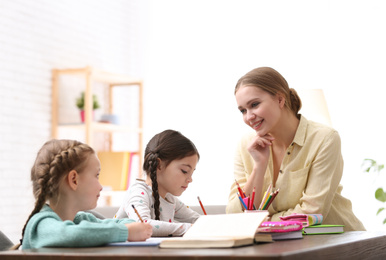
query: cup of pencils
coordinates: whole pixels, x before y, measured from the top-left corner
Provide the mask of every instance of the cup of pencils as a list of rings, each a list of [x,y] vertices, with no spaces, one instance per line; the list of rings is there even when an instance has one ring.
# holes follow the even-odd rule
[[[251,196],[247,196],[241,188],[236,179],[235,181],[236,185],[239,192],[237,194],[238,196],[244,211],[255,210],[256,210],[256,207],[254,205],[255,192],[255,188],[254,188]]]
[[[244,213],[253,213],[260,212],[263,210],[244,210]]]
[[[268,210],[269,207],[277,195],[279,191],[279,189],[277,189],[273,191],[272,186],[270,184],[267,190],[264,194],[263,198],[258,208],[254,205],[255,191],[255,187],[253,190],[252,195],[248,196],[244,193],[236,179],[235,181],[236,185],[239,192],[237,194],[238,196],[244,211],[247,212],[256,212],[256,210]]]

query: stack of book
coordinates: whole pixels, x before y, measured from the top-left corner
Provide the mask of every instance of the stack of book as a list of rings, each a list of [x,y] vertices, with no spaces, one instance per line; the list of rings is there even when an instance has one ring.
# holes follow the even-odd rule
[[[257,233],[255,235],[255,242],[270,242],[282,240],[299,239],[303,239],[302,230],[303,226],[301,222],[297,221],[281,221],[277,222],[263,222],[259,228]]]
[[[333,234],[344,233],[344,225],[336,225],[322,224],[323,220],[323,216],[320,214],[298,214],[294,213],[288,216],[280,217],[281,220],[286,221],[298,221],[302,222],[303,226],[303,227],[302,231],[303,235],[319,234]]]

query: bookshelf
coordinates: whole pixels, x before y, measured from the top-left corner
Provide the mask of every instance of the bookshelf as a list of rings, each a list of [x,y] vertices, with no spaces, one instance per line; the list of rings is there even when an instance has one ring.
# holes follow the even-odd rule
[[[58,69],[52,69],[52,130],[51,134],[52,138],[67,138],[81,140],[94,148],[96,152],[105,151],[115,152],[115,147],[114,142],[117,142],[114,135],[119,134],[125,134],[130,136],[129,140],[136,140],[135,148],[131,148],[130,153],[138,154],[138,172],[135,177],[140,177],[141,171],[143,151],[142,136],[143,138],[143,83],[141,79],[137,79],[124,75],[104,71],[89,67],[82,68]],[[98,98],[103,100],[101,107],[103,108],[105,114],[115,114],[119,108],[115,106],[116,101],[120,101],[114,93],[117,88],[136,88],[134,93],[137,97],[132,97],[136,102],[123,101],[130,104],[133,103],[129,109],[131,111],[119,111],[124,115],[128,112],[136,114],[134,119],[126,119],[123,123],[116,124],[105,122],[101,122],[94,117],[94,112],[92,108],[93,96],[98,89]],[[84,110],[85,118],[83,123],[79,121],[79,110],[75,104],[75,95],[78,95],[84,91]],[[69,132],[75,132],[81,136],[74,138]],[[76,78],[77,83],[75,85],[70,78]]]

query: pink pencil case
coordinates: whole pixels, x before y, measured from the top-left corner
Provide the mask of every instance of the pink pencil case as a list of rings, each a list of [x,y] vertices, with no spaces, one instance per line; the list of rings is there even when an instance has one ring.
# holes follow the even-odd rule
[[[288,232],[300,230],[303,228],[302,222],[298,221],[281,221],[277,222],[265,221],[267,222],[263,222],[258,229],[258,232]]]
[[[323,220],[323,218],[322,214],[305,214],[293,213],[290,215],[286,216],[282,216],[279,218],[283,221],[298,221],[302,222],[303,226],[304,227],[313,226],[311,225],[321,224]]]

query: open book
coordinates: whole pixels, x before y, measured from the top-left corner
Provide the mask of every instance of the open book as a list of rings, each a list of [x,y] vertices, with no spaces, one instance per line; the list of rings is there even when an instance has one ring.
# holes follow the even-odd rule
[[[220,214],[214,215],[202,215],[184,235],[183,237],[179,237],[162,240],[160,244],[160,248],[220,248],[235,247],[254,244],[254,240],[255,234],[258,228],[268,215],[268,211],[258,211],[251,213]]]

